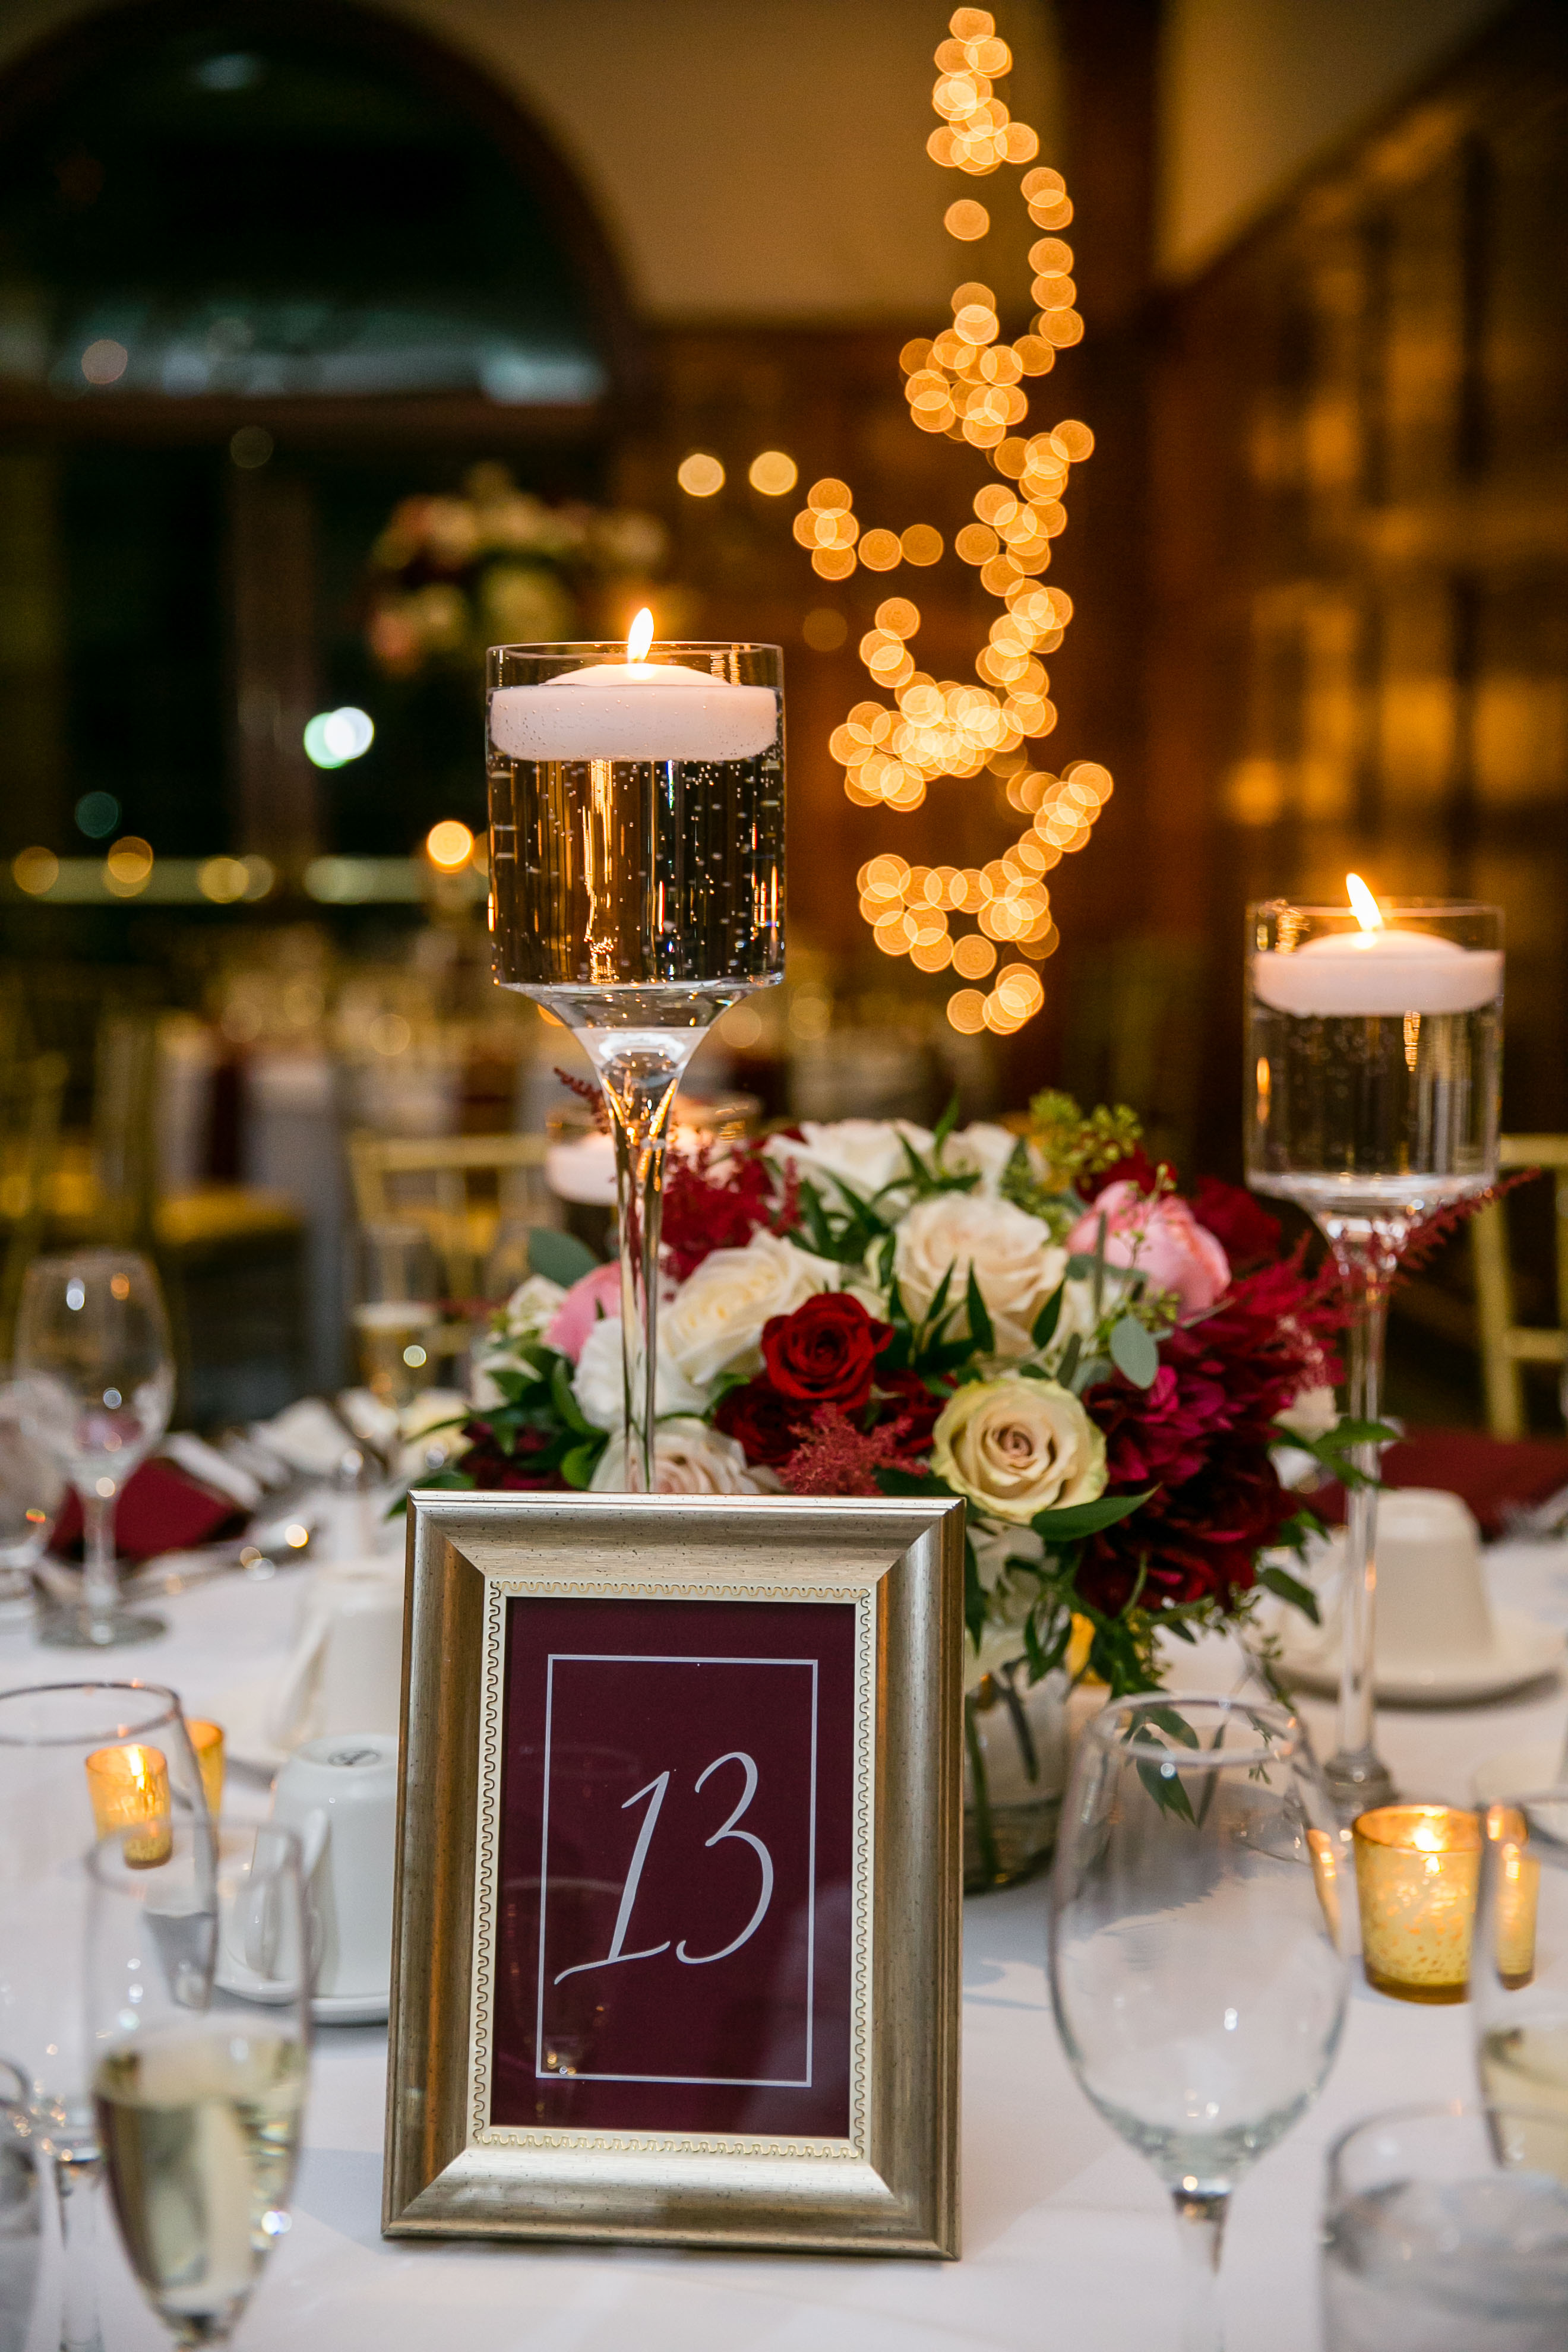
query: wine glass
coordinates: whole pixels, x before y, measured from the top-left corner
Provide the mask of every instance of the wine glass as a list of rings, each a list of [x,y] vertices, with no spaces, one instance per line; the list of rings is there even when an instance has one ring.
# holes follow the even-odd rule
[[[356,1237],[357,1294],[353,1320],[362,1381],[382,1402],[402,1409],[432,1382],[436,1375],[437,1336],[442,1319],[440,1271],[433,1242],[418,1224],[384,1223],[362,1228]]]
[[[1086,1727],[1064,1805],[1049,1906],[1049,1960],[1054,2011],[1070,2063],[1089,2099],[1119,2133],[1149,2159],[1175,2200],[1187,2281],[1184,2352],[1218,2352],[1217,2274],[1227,2201],[1235,2182],[1291,2127],[1319,2092],[1339,2044],[1348,1989],[1340,1916],[1344,1877],[1338,1827],[1301,1726],[1286,1708],[1243,1699],[1145,1696],[1110,1704]]]
[[[28,1572],[41,1557],[54,1526],[65,1483],[57,1464],[30,1439],[22,1421],[23,1396],[19,1384],[8,1379],[0,1383],[0,1615],[8,1615],[15,1607],[32,1608],[32,1587]]]
[[[23,2075],[26,2107],[59,2196],[66,2250],[66,2311],[62,2341],[74,2350],[98,2343],[92,2248],[93,2199],[100,2154],[82,2039],[81,1964],[89,1890],[81,1859],[97,1836],[94,1785],[103,1806],[130,1819],[147,1803],[190,1821],[206,1816],[201,1776],[176,1695],[165,1687],[129,1681],[35,1685],[0,1694],[0,2049]],[[124,1757],[118,1800],[108,1769]]]
[[[1469,1990],[1482,2095],[1488,2102],[1540,2110],[1559,2119],[1568,2135],[1568,1782],[1537,1795],[1514,1798],[1487,1809]],[[1544,2139],[1532,2152],[1532,2161],[1568,2182],[1567,2139]]]
[[[43,1620],[38,1638],[55,1646],[104,1648],[144,1641],[166,1631],[163,1619],[126,1610],[121,1603],[112,1535],[115,1501],[125,1482],[166,1429],[173,1399],[174,1372],[168,1324],[157,1276],[148,1259],[133,1252],[97,1249],[36,1260],[26,1270],[17,1320],[16,1358],[22,1391],[22,1420],[27,1435],[55,1460],[81,1498],[86,1566],[79,1607]]]
[[[1440,900],[1381,905],[1359,877],[1348,876],[1345,908],[1269,902],[1248,909],[1247,1182],[1256,1191],[1291,1200],[1308,1211],[1326,1236],[1349,1310],[1348,1402],[1352,1422],[1373,1425],[1380,1417],[1388,1294],[1402,1249],[1425,1218],[1489,1190],[1497,1176],[1503,969],[1501,909]],[[1342,1820],[1394,1801],[1395,1785],[1375,1748],[1374,1601],[1377,1443],[1365,1438],[1352,1449],[1360,1481],[1347,1497],[1347,1542],[1340,1616],[1341,1682],[1337,1748],[1324,1773]]]
[[[653,1488],[658,1249],[665,1149],[678,1083],[710,1023],[748,991],[780,981],[784,965],[784,758],[782,651],[755,644],[651,643],[652,615],[643,612],[626,645],[516,645],[489,650],[488,713],[493,962],[497,982],[527,992],[575,1031],[593,1059],[611,1118],[616,1151],[628,1478],[644,1492]]]
[[[40,2266],[42,2228],[41,2196],[36,2142],[31,2121],[19,2097],[23,2089],[18,2070],[0,2059],[0,2352],[23,2352],[28,2339]]]
[[[101,1841],[89,1860],[85,1983],[92,2090],[110,2200],[127,2255],[147,2299],[180,2347],[227,2343],[273,2245],[286,2231],[309,2079],[310,1969],[299,1840],[279,1826],[188,1817],[169,1822],[165,1857],[152,1867],[140,1857],[135,1832],[119,1832]]]

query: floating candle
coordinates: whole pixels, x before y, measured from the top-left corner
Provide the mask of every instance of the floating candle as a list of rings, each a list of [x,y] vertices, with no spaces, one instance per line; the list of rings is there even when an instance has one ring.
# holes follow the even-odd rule
[[[132,1869],[158,1866],[170,1860],[172,1837],[167,1820],[170,1811],[170,1791],[166,1760],[161,1749],[151,1746],[129,1745],[101,1748],[87,1756],[85,1767],[97,1832],[100,1837],[153,1823],[144,1836],[126,1836],[123,1846],[124,1862]]]
[[[1410,927],[1389,925],[1372,893],[1357,875],[1347,876],[1347,889],[1359,928],[1321,934],[1290,951],[1277,950],[1255,953],[1251,960],[1252,993],[1269,1009],[1304,1017],[1359,1017],[1451,1014],[1475,1011],[1497,999],[1501,990],[1502,955],[1497,950],[1467,950],[1453,940],[1419,929],[1417,915]]]
[[[499,688],[490,697],[489,730],[494,747],[509,757],[536,761],[729,761],[757,757],[773,745],[779,731],[779,699],[771,687],[741,685],[679,661],[649,661],[652,617],[645,608],[633,625],[625,663],[600,663],[562,672],[540,685]]]
[[[1481,1844],[1480,1824],[1470,1811],[1436,1805],[1386,1805],[1358,1817],[1352,1832],[1365,1976],[1373,1989],[1399,1999],[1426,2003],[1462,2002],[1468,1993]]]

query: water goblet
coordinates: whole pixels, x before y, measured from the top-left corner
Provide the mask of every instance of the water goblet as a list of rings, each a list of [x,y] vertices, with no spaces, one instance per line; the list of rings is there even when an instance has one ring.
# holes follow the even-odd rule
[[[90,1857],[84,1990],[93,2095],[109,2194],[125,2251],[147,2300],[182,2347],[227,2343],[272,2247],[286,2231],[309,2078],[311,1970],[299,1840],[277,1825],[188,1816],[169,1822],[164,1859],[148,1867],[132,1833],[117,1832],[100,1842]]]
[[[8,1379],[0,1382],[0,1615],[8,1615],[15,1609],[31,1610],[33,1594],[29,1572],[41,1557],[52,1531],[65,1484],[58,1464],[30,1439],[23,1423],[23,1393],[19,1383]]]
[[[1289,2130],[1318,2094],[1339,2045],[1348,1988],[1340,1916],[1345,1889],[1338,1827],[1303,1730],[1289,1709],[1243,1699],[1151,1696],[1112,1702],[1087,1726],[1064,1804],[1050,1898],[1049,1967],[1055,2017],[1077,2078],[1100,2114],[1150,2161],[1174,2200],[1186,2275],[1184,2352],[1219,2352],[1217,2279],[1227,2200],[1237,2181]]]
[[[1440,900],[1380,904],[1358,877],[1350,877],[1345,908],[1269,902],[1249,908],[1247,1179],[1253,1190],[1295,1202],[1310,1214],[1327,1239],[1348,1308],[1348,1398],[1351,1419],[1367,1428],[1380,1418],[1388,1295],[1401,1253],[1417,1226],[1436,1212],[1486,1192],[1497,1175],[1503,968],[1501,911],[1493,907]],[[1352,1450],[1359,1482],[1348,1496],[1346,1552],[1340,1613],[1341,1683],[1337,1746],[1323,1772],[1342,1820],[1393,1801],[1395,1786],[1375,1747],[1374,1606],[1377,1443],[1366,1436]]]
[[[1562,2352],[1568,2290],[1568,2115],[1456,2105],[1409,2108],[1370,2118],[1343,2134],[1330,2149],[1321,2263],[1325,2352]]]
[[[201,1776],[176,1695],[165,1687],[129,1681],[35,1685],[0,1694],[0,2051],[23,2076],[24,2103],[58,2195],[67,2258],[61,2344],[70,2352],[89,2352],[99,2344],[92,2252],[93,2189],[100,2158],[82,2034],[81,1965],[85,1944],[88,1884],[81,1862],[97,1835],[89,1759],[100,1782],[119,1752],[125,1758],[124,1790],[133,1811],[136,1789],[163,1790],[176,1819],[200,1820],[206,1811]]]
[[[776,646],[651,642],[652,615],[641,614],[626,645],[516,645],[489,650],[488,716],[493,953],[496,982],[531,995],[575,1032],[592,1057],[613,1125],[617,1171],[627,1477],[642,1492],[653,1489],[659,1232],[667,1132],[678,1086],[703,1034],[720,1013],[752,990],[780,981],[784,966],[784,756],[782,653]]]
[[[128,1251],[96,1249],[37,1260],[26,1269],[17,1321],[16,1353],[25,1432],[57,1463],[81,1499],[86,1559],[80,1604],[43,1621],[38,1637],[50,1645],[102,1649],[152,1639],[167,1630],[162,1618],[125,1609],[121,1601],[113,1542],[113,1516],[117,1495],[168,1425],[175,1375],[169,1328],[157,1275],[147,1258]]]

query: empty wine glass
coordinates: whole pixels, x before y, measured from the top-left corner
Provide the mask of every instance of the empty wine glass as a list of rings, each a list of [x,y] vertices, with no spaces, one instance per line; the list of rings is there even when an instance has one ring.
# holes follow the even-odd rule
[[[1290,2128],[1319,2092],[1339,2044],[1348,1979],[1341,1936],[1342,1852],[1335,1818],[1301,1727],[1286,1708],[1238,1699],[1152,1696],[1113,1702],[1088,1725],[1065,1801],[1052,1888],[1048,1948],[1054,2008],[1068,2055],[1088,2096],[1116,2130],[1148,2158],[1174,2198],[1187,2279],[1184,2352],[1219,2352],[1217,2276],[1227,2200],[1236,2181]]]
[[[166,1631],[163,1619],[121,1606],[113,1545],[113,1512],[120,1490],[167,1427],[175,1378],[169,1329],[157,1275],[147,1258],[132,1252],[96,1249],[35,1261],[26,1270],[17,1321],[16,1350],[23,1425],[28,1436],[55,1460],[81,1499],[86,1566],[80,1604],[43,1620],[38,1638],[54,1645],[99,1649],[147,1640]]]
[[[147,2300],[181,2347],[227,2343],[270,2250],[286,2230],[309,2079],[310,1969],[299,1840],[273,1823],[171,1819],[163,1859],[150,1867],[133,1832],[105,1838],[91,1856],[84,1985],[93,2094],[110,2201],[127,2254]]]
[[[65,1484],[58,1465],[32,1441],[22,1423],[22,1392],[18,1384],[8,1379],[0,1381],[0,1614],[32,1607],[32,1587],[28,1572],[39,1559],[52,1531]]]
[[[66,2252],[64,2345],[78,2352],[98,2346],[92,2245],[93,2198],[100,2153],[82,2038],[81,1979],[89,1888],[82,1859],[96,1841],[99,1808],[125,1820],[151,1805],[185,1820],[205,1818],[206,1800],[177,1696],[167,1688],[129,1681],[41,1685],[0,1694],[0,2052],[22,2074],[26,2109],[58,2194]]]
[[[1533,2161],[1568,2184],[1568,1780],[1558,1787],[1488,1808],[1469,1983],[1481,2095],[1489,2103],[1538,2110],[1557,2119],[1562,2130],[1534,2152]]]
[[[382,1402],[400,1408],[409,1403],[436,1379],[438,1331],[442,1319],[440,1271],[434,1244],[419,1225],[390,1223],[363,1227],[356,1238],[357,1295],[353,1321],[362,1381]]]

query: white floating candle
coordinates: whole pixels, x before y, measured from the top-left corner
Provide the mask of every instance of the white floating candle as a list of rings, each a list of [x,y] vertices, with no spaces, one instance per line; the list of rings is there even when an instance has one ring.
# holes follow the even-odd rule
[[[675,663],[647,661],[648,637],[635,623],[626,662],[593,665],[559,674],[540,685],[498,688],[490,697],[489,732],[495,748],[508,757],[538,761],[728,761],[757,757],[775,743],[779,724],[778,698],[770,686],[746,686]]]
[[[1503,958],[1500,950],[1467,950],[1452,940],[1415,928],[1391,928],[1358,876],[1347,877],[1361,929],[1319,935],[1291,950],[1261,950],[1251,957],[1252,993],[1269,1009],[1304,1017],[1387,1017],[1463,1013],[1494,1002],[1501,992]]]

